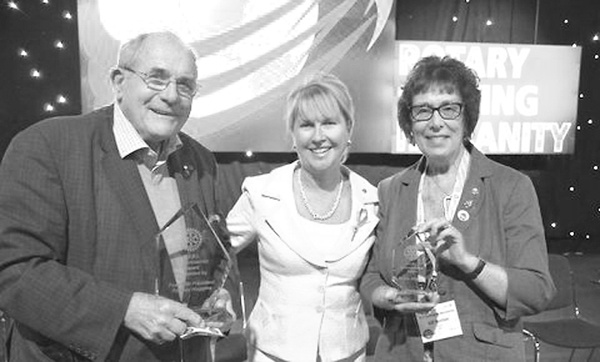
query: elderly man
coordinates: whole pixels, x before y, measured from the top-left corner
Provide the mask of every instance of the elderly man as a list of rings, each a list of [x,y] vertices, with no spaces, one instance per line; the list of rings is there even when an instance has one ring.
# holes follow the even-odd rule
[[[150,240],[184,204],[195,203],[207,215],[219,213],[215,188],[216,164],[211,152],[180,131],[189,115],[197,88],[196,58],[192,50],[171,32],[142,34],[122,46],[117,67],[111,71],[110,77],[116,100],[115,104],[82,116],[60,117],[37,123],[16,136],[9,147],[0,166],[0,306],[14,321],[10,334],[10,361],[70,361],[89,360],[132,361],[180,361],[182,352],[194,355],[194,348],[201,342],[182,347],[178,338],[189,326],[201,326],[205,324],[200,316],[180,302],[155,295],[156,265],[146,260],[156,246]],[[173,280],[180,291],[186,280],[186,232],[184,226],[182,238],[165,238]],[[210,299],[233,314],[229,291],[218,288]]]

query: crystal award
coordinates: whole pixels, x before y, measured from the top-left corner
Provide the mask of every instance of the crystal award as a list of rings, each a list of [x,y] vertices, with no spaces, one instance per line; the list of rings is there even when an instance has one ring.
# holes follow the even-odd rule
[[[431,292],[437,292],[437,280],[436,259],[430,244],[427,240],[428,236],[427,233],[419,233],[412,229],[407,236],[392,251],[392,270],[391,285],[403,292],[403,299],[414,302],[423,302],[427,301],[427,294]]]
[[[234,263],[223,220],[217,215],[206,216],[197,204],[188,204],[181,208],[161,229],[155,236],[157,272],[155,279],[155,294],[179,301],[187,305],[191,309],[200,314],[208,325],[212,322],[231,323],[232,319],[229,313],[223,309],[217,309],[204,305],[208,298],[217,290],[224,286]],[[218,328],[206,328],[206,330],[190,330],[181,337],[186,338],[196,335],[224,336]]]

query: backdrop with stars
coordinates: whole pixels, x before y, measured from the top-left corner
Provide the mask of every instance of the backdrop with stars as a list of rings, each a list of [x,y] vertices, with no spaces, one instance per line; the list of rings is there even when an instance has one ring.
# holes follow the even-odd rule
[[[572,155],[538,155],[492,156],[496,160],[523,171],[531,177],[538,193],[548,240],[568,241],[572,251],[600,245],[600,125],[600,16],[600,3],[596,0],[558,0],[552,1],[530,0],[398,0],[395,4],[396,38],[414,40],[533,44],[573,45],[582,47],[581,70],[575,151]],[[81,112],[80,71],[76,0],[3,0],[0,9],[0,63],[2,67],[0,82],[0,156],[14,135],[29,125],[47,117]],[[261,173],[294,159],[291,153],[248,153],[217,153],[230,207],[239,195],[239,186],[245,176]],[[415,155],[367,154],[352,154],[347,164],[375,184],[383,178],[396,172],[416,160]]]

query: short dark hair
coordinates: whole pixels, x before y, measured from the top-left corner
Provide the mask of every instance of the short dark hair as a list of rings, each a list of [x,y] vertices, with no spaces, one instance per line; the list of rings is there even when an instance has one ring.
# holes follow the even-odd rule
[[[463,102],[464,126],[464,139],[468,140],[476,127],[479,115],[481,96],[481,92],[479,88],[479,79],[475,72],[460,61],[450,57],[428,56],[418,61],[409,74],[398,102],[398,124],[409,140],[413,142],[411,134],[412,126],[412,120],[410,114],[413,97],[437,87],[449,93],[458,93],[461,97]]]

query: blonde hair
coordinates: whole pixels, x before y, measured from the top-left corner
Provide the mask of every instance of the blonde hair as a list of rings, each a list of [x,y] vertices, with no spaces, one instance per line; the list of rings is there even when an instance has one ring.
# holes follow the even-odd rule
[[[299,119],[309,119],[324,116],[330,117],[340,114],[345,121],[348,130],[351,135],[354,124],[354,106],[352,98],[346,85],[338,78],[332,74],[318,73],[306,79],[288,94],[286,105],[286,119],[289,131],[292,131],[296,121]]]

